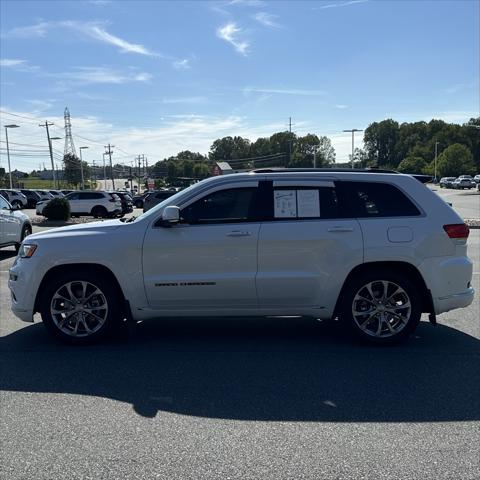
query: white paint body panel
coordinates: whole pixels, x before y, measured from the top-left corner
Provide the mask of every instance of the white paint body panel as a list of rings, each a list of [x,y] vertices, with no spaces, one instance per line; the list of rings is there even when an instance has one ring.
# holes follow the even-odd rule
[[[54,266],[69,264],[100,264],[111,270],[129,303],[135,320],[172,315],[310,315],[322,318],[331,317],[344,281],[352,269],[364,263],[385,261],[406,262],[418,269],[432,295],[436,313],[469,305],[474,297],[471,287],[472,265],[466,254],[465,241],[448,239],[442,225],[463,223],[455,211],[418,181],[406,175],[347,173],[280,173],[276,174],[241,174],[209,179],[179,193],[151,209],[134,222],[126,223],[115,220],[55,229],[28,237],[28,243],[36,243],[38,247],[31,259],[17,259],[10,273],[18,280],[10,280],[9,285],[16,298],[12,303],[12,310],[21,320],[32,321],[35,297],[43,277]],[[175,205],[181,208],[209,193],[226,188],[257,185],[261,180],[284,181],[287,176],[292,185],[343,180],[392,183],[405,192],[422,211],[422,216],[407,218],[323,219],[253,222],[207,225],[180,225],[170,228],[154,226],[166,205]]]

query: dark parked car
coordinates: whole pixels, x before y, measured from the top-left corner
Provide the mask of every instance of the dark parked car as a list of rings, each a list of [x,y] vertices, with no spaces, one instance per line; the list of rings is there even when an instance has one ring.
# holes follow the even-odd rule
[[[135,208],[143,208],[144,204],[144,200],[147,195],[152,193],[147,191],[142,194],[138,194],[133,196],[133,203]]]
[[[131,213],[133,210],[133,202],[132,198],[128,192],[120,191],[112,191],[109,193],[114,193],[119,197],[120,197],[122,208],[122,214]]]
[[[32,190],[26,189],[20,189],[19,191],[26,196],[27,200],[27,208],[35,208],[37,202],[41,200],[41,199],[40,195],[36,192]]]
[[[143,212],[147,211],[153,207],[176,193],[176,190],[159,190],[161,191],[156,191],[148,193],[144,200]]]

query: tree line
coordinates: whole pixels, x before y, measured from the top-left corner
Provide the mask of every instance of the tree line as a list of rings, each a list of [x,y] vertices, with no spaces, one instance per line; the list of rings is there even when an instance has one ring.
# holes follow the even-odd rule
[[[367,167],[391,169],[406,173],[423,173],[435,175],[435,147],[437,151],[437,177],[446,176],[457,176],[461,174],[475,174],[480,172],[480,117],[476,117],[461,125],[438,120],[399,123],[392,119],[371,123],[364,131],[364,148],[354,150],[353,161],[355,168],[363,168]],[[292,132],[283,131],[251,141],[240,136],[228,136],[218,139],[213,142],[207,155],[186,150],[157,162],[149,168],[147,174],[157,178],[166,178],[167,182],[205,178],[211,175],[213,163],[224,161],[228,162],[234,170],[270,167],[313,167],[314,163],[318,167],[328,167],[335,164],[336,154],[329,138],[310,133],[301,137]],[[65,178],[69,183],[76,184],[80,183],[80,159],[71,155],[64,158]],[[92,171],[86,162],[83,162],[85,180],[91,177]],[[121,165],[114,165],[114,172],[126,169]],[[133,168],[133,176],[142,175]],[[107,165],[107,178],[112,174]]]
[[[474,174],[480,172],[480,117],[476,117],[461,125],[433,119],[429,122],[399,123],[391,119],[370,124],[364,133],[364,150],[356,149],[354,156],[354,161],[365,166],[394,169],[406,173],[424,173],[433,175],[435,171],[435,149],[437,153],[437,177],[448,176],[457,176],[461,174]]]

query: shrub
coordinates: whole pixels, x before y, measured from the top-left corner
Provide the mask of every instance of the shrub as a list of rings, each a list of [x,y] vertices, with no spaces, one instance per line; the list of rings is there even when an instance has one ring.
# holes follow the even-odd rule
[[[62,220],[67,221],[70,217],[70,206],[68,200],[64,198],[54,198],[44,207],[43,211],[43,215],[50,220]]]

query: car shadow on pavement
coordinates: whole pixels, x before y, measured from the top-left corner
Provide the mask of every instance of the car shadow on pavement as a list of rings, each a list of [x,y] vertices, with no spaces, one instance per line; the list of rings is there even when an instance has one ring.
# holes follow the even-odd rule
[[[41,324],[30,325],[0,339],[2,362],[1,388],[8,391],[65,393],[103,397],[129,403],[138,415],[153,418],[159,411],[210,418],[262,421],[363,422],[433,422],[480,420],[480,340],[447,326],[434,327],[423,321],[413,338],[401,346],[378,348],[361,345],[343,335],[338,325],[320,323],[307,319],[225,319],[218,320],[192,319],[162,320],[140,324],[132,338],[122,334],[105,344],[85,347],[69,347],[52,340]]]

